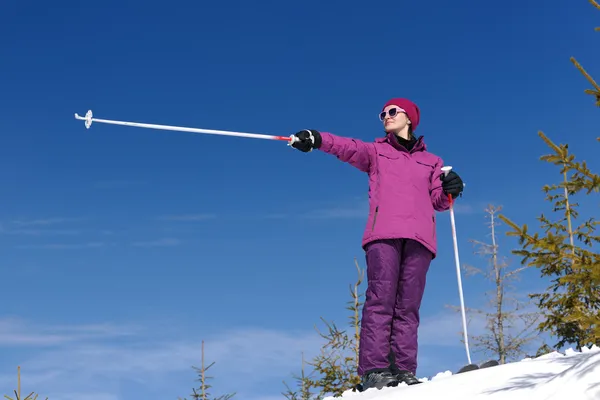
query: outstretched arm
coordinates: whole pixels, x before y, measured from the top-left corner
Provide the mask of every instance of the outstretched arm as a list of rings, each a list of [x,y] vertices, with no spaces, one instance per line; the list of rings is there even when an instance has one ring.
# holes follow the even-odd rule
[[[375,156],[375,151],[374,144],[366,143],[362,141],[355,139],[338,136],[330,133],[307,129],[302,131],[298,132],[293,136],[295,140],[292,144],[293,147],[304,152],[309,152],[314,149],[318,149],[326,153],[334,155],[340,160],[349,164],[364,172],[369,172],[373,163]]]
[[[322,143],[319,150],[335,156],[340,160],[349,164],[364,172],[369,172],[374,159],[375,153],[374,145],[357,139],[343,137],[326,132],[321,132]]]

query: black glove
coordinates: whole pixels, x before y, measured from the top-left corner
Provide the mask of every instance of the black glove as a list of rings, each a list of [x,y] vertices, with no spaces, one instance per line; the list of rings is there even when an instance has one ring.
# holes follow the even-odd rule
[[[309,152],[313,150],[313,147],[317,149],[321,146],[322,140],[320,133],[316,130],[303,130],[293,135],[298,139],[291,146],[303,152]]]
[[[450,171],[445,177],[443,173],[441,177],[443,190],[446,195],[451,194],[453,199],[457,198],[462,192],[464,188],[463,182],[459,175],[454,172],[455,171]]]

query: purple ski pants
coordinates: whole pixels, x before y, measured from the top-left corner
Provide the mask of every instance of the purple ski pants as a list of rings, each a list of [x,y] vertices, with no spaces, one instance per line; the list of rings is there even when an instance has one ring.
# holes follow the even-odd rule
[[[417,366],[419,311],[426,283],[426,275],[432,260],[432,253],[417,241],[409,239],[393,239],[391,240],[378,240],[367,245],[366,250],[367,276],[368,285],[366,290],[361,322],[358,374],[363,375],[369,372],[389,368],[392,361],[397,368],[416,373]]]

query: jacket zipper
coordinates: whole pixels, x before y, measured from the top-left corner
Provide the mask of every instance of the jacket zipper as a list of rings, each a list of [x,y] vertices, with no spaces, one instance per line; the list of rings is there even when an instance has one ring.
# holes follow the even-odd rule
[[[378,208],[380,207],[376,206],[375,211],[375,212],[372,225],[372,230],[374,230],[375,226],[378,213]]]

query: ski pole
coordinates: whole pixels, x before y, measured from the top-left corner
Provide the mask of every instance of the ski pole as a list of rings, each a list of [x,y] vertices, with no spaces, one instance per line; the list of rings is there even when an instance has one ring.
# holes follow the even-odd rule
[[[471,359],[470,355],[468,338],[465,308],[461,276],[459,254],[458,249],[456,229],[455,219],[452,196],[449,193],[448,197],[450,204],[450,211],[452,234],[453,238],[454,252],[458,285],[461,308],[464,340],[465,342],[465,347],[468,363],[471,364]],[[452,166],[446,166],[441,168],[446,177],[451,170]]]
[[[287,141],[289,146],[299,139],[293,135],[287,136],[268,135],[252,133],[236,132],[217,130],[204,129],[173,126],[152,124],[132,122],[110,120],[93,118],[92,110],[88,110],[85,116],[83,117],[75,113],[75,119],[85,121],[85,126],[88,130],[93,122],[129,126],[144,128],[164,130],[179,131],[197,133],[211,134],[232,136],[281,141]]]

